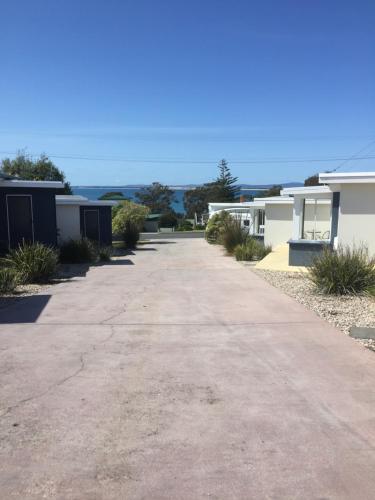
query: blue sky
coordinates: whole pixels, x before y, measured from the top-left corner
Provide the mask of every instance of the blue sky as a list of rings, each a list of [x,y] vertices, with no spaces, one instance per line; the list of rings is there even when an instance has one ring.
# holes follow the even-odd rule
[[[303,180],[308,174],[336,167],[341,160],[310,162],[306,159],[347,158],[368,145],[361,154],[374,159],[347,161],[340,170],[375,170],[375,137],[375,1],[317,0],[311,1],[291,0],[203,0],[66,0],[59,2],[48,0],[0,1],[1,28],[0,33],[0,157],[23,148],[34,155],[43,152],[65,158],[52,158],[73,184],[110,185],[159,181],[170,184],[206,182],[216,175],[216,162],[225,157],[242,183],[264,183]]]

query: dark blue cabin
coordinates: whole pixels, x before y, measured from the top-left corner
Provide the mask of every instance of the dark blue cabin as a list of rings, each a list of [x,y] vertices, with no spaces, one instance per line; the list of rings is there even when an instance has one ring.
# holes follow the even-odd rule
[[[40,242],[47,245],[57,246],[56,210],[55,195],[62,192],[63,187],[63,183],[51,181],[27,181],[15,179],[8,179],[1,175],[0,180],[0,251],[5,254],[9,249],[15,248],[24,241],[27,242]]]
[[[88,205],[80,206],[80,223],[82,236],[97,242],[101,245],[106,246],[112,246],[112,207],[113,203],[104,205],[93,201]]]

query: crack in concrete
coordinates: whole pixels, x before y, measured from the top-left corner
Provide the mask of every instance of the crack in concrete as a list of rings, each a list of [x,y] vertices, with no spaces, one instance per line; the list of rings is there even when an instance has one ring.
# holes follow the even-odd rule
[[[102,345],[109,341],[115,334],[115,329],[113,325],[102,325],[105,326],[109,326],[111,333],[101,341],[91,345],[89,349],[79,354],[79,358],[80,366],[71,374],[52,384],[46,389],[40,393],[27,397],[8,407],[0,414],[0,418],[4,417],[15,409],[31,401],[39,399],[43,397],[50,392],[54,388],[62,386],[63,384],[79,375],[86,367],[84,356],[88,355],[90,352],[95,350],[97,346]]]

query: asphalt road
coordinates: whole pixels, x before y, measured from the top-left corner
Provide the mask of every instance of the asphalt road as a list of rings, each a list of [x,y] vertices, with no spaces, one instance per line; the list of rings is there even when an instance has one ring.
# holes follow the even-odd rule
[[[375,498],[375,354],[365,349],[242,266],[201,239],[148,243],[125,259],[92,269],[71,281],[49,287],[39,295],[9,302],[0,312],[0,498],[77,500],[148,499],[196,500],[201,499],[349,499],[362,500]]]

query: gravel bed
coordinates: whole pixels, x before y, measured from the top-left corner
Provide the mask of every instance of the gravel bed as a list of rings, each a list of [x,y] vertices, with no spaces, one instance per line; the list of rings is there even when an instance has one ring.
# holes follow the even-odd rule
[[[271,271],[258,269],[254,269],[255,272],[275,287],[279,288],[305,306],[314,311],[320,316],[334,325],[347,334],[352,326],[363,327],[375,327],[375,298],[366,296],[334,296],[324,295],[316,291],[315,287],[304,273],[292,272]],[[367,339],[356,339],[370,349],[375,351],[375,341]]]

